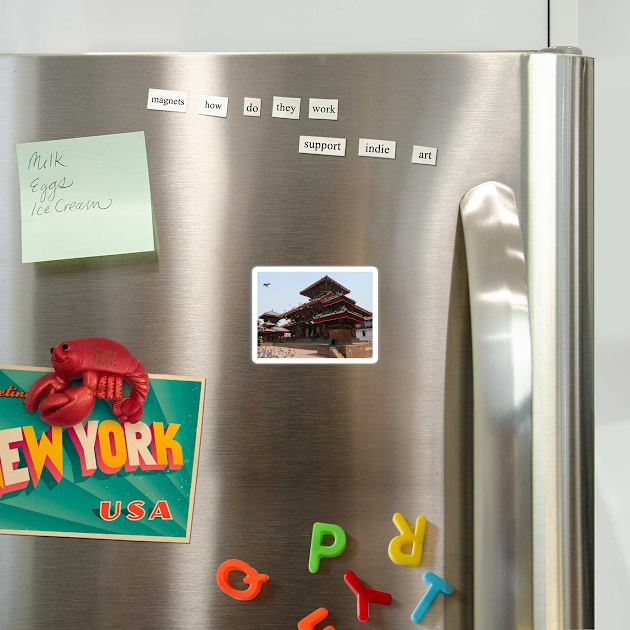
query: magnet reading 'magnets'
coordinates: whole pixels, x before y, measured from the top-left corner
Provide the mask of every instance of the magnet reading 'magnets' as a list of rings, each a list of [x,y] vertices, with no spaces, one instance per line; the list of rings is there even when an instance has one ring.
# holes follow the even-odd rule
[[[30,388],[25,402],[28,411],[39,410],[43,421],[53,426],[68,427],[84,422],[92,410],[96,397],[114,401],[111,409],[121,422],[136,423],[143,416],[143,406],[149,391],[149,378],[142,363],[130,353],[126,347],[114,341],[102,338],[88,338],[67,341],[51,349],[51,361],[54,372],[38,379]],[[122,390],[123,378],[131,385],[131,395],[123,399]],[[82,377],[83,385],[70,387],[71,380]]]

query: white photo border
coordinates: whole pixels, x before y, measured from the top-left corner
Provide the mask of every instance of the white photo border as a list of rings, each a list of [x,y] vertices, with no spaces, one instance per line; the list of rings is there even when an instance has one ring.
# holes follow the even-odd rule
[[[378,268],[371,266],[257,266],[252,269],[252,326],[251,330],[252,354],[252,361],[257,364],[291,365],[300,364],[317,365],[325,363],[338,365],[357,364],[375,364],[378,360]],[[257,277],[259,272],[323,272],[327,273],[344,272],[372,272],[373,308],[373,356],[369,358],[349,358],[342,360],[335,358],[308,358],[304,359],[280,358],[258,358],[258,316],[257,309],[258,287]]]

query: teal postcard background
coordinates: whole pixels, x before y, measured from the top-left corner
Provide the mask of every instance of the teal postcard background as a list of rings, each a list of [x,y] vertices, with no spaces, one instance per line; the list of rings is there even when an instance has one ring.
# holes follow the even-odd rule
[[[124,468],[114,475],[105,474],[99,469],[91,476],[83,477],[79,457],[67,430],[63,431],[63,476],[59,484],[45,466],[36,489],[31,482],[21,490],[0,495],[0,530],[18,530],[25,533],[85,534],[94,537],[130,536],[157,537],[186,540],[189,512],[192,508],[194,483],[197,432],[201,430],[200,408],[204,380],[179,380],[175,377],[150,378],[150,389],[141,421],[150,426],[153,422],[172,423],[181,425],[174,439],[182,446],[184,465],[178,471],[164,470],[126,472]],[[39,412],[28,413],[22,399],[2,396],[0,400],[0,430],[17,427],[33,426],[37,438],[50,427],[39,418]],[[45,372],[40,370],[0,368],[0,390],[6,390],[11,385],[25,392]],[[122,502],[122,515],[114,521],[103,521],[99,515],[100,501],[112,501],[112,513],[117,500]],[[88,420],[102,421],[115,418],[107,401],[97,399]],[[127,505],[134,500],[145,501],[146,517],[135,522],[125,518]],[[167,500],[173,520],[148,519],[151,510],[158,500]],[[19,468],[28,465],[21,447]]]

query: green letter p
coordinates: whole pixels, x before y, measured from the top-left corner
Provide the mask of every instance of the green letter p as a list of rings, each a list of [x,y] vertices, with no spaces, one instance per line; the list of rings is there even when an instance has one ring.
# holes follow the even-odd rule
[[[321,558],[326,557],[331,558],[341,555],[345,549],[346,545],[346,536],[344,530],[340,527],[334,524],[314,523],[313,527],[309,563],[309,571],[314,574],[318,571]],[[324,535],[333,535],[334,541],[332,545],[324,546],[322,543]]]

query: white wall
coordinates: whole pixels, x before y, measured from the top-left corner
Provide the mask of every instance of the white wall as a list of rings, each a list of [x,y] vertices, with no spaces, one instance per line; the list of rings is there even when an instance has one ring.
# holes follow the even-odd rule
[[[367,341],[373,341],[373,328],[365,328],[361,329],[357,328],[356,331],[356,338],[360,340]]]
[[[626,149],[630,144],[630,49],[627,42],[630,29],[630,3],[625,0],[579,0],[578,23],[578,44],[585,53],[595,57],[595,402],[596,438],[596,628],[621,628],[630,626],[630,440],[630,296],[628,274],[630,211],[627,194],[624,189],[630,169]]]
[[[0,52],[206,51],[277,51],[304,52],[538,49],[547,45],[547,0],[271,0],[0,0]]]

